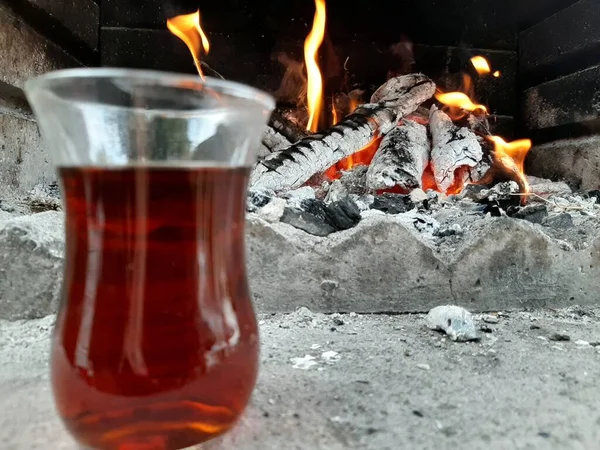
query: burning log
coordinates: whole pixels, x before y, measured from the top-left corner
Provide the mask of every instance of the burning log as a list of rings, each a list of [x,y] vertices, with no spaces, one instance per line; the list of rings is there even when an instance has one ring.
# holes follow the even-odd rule
[[[276,111],[273,112],[269,121],[269,126],[279,133],[281,135],[287,139],[291,143],[299,142],[298,141],[307,136],[307,132],[299,126],[283,116],[283,115]]]
[[[285,190],[301,186],[314,174],[323,172],[344,158],[353,154],[369,144],[373,139],[390,131],[401,118],[412,112],[422,103],[432,97],[435,91],[435,84],[423,74],[412,74],[391,79],[378,89],[371,99],[371,103],[360,106],[355,112],[326,131],[309,136],[284,150],[270,155],[258,164],[253,171],[250,182],[254,188],[268,188],[276,190]]]
[[[462,188],[465,181],[469,178],[471,169],[477,166],[483,157],[482,148],[474,132],[465,127],[459,127],[454,124],[448,115],[433,105],[430,112],[430,129],[432,137],[431,163],[436,183],[443,192],[447,192],[455,187]]]
[[[406,194],[413,189],[422,187],[422,181],[423,173],[429,161],[430,147],[425,126],[410,120],[404,120],[401,124],[388,133],[383,139],[367,171],[366,183],[368,188],[374,190],[390,189],[397,186]]]
[[[279,151],[290,146],[291,144],[289,140],[281,133],[275,129],[270,126],[267,126],[262,136],[261,144],[258,151],[258,155],[259,159],[263,158],[274,152]]]

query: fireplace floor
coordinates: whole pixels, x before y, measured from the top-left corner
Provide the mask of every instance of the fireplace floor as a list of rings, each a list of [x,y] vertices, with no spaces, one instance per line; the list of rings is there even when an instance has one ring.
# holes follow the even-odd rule
[[[600,439],[597,376],[600,371],[600,347],[583,344],[600,341],[600,309],[573,307],[567,310],[541,311],[500,314],[498,324],[479,323],[491,329],[479,343],[454,343],[444,340],[442,335],[425,328],[424,315],[322,315],[303,309],[292,314],[261,315],[262,363],[259,380],[251,406],[242,422],[226,437],[205,447],[209,449],[377,449],[485,448],[500,449],[595,448]],[[76,450],[54,413],[47,369],[50,332],[54,316],[37,320],[10,322],[0,321],[0,359],[4,362],[0,375],[0,392],[4,413],[0,422],[0,439],[4,448],[12,450],[43,449],[52,441],[54,450]],[[555,333],[567,334],[571,341],[554,343],[550,337]]]

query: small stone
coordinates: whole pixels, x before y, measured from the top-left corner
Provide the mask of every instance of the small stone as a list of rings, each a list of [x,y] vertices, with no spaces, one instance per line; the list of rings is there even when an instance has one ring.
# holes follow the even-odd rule
[[[492,333],[493,331],[493,329],[486,325],[483,325],[479,328],[481,332],[488,333]]]
[[[485,322],[491,324],[495,324],[499,323],[499,318],[495,316],[491,315],[486,315],[481,319]]]
[[[409,357],[413,355],[413,351],[410,349],[405,349],[404,351],[404,355],[407,357]]]
[[[582,340],[577,340],[576,342],[575,340],[575,345],[579,347],[591,347],[590,343],[588,341]]]
[[[529,328],[532,330],[537,330],[542,328],[540,326],[536,324],[531,324]]]
[[[413,203],[421,203],[428,199],[428,195],[421,189],[420,188],[416,188],[411,191],[409,195],[410,198]]]
[[[537,336],[537,339],[544,341],[547,341],[548,339],[546,337],[542,336]]]
[[[413,415],[414,415],[418,417],[424,417],[424,415],[421,411],[417,410],[414,410],[412,411]]]
[[[471,313],[462,307],[450,305],[439,306],[430,310],[426,318],[428,328],[435,330],[444,331],[453,341],[462,342],[479,340],[480,336],[476,329]]]
[[[569,335],[561,333],[554,333],[548,338],[552,341],[570,341],[571,339]]]
[[[429,364],[417,364],[417,368],[427,371],[429,371],[431,368]]]
[[[538,431],[538,436],[542,437],[547,439],[551,437],[551,433],[544,431],[540,431],[539,433]]]
[[[344,325],[344,321],[341,319],[336,317],[336,318],[333,319],[334,324],[338,326],[340,326]]]

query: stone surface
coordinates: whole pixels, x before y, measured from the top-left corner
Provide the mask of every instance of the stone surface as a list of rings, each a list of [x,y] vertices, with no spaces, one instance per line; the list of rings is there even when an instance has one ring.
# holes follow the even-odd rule
[[[63,216],[60,212],[50,211],[28,216],[10,217],[0,221],[0,318],[5,319],[37,318],[47,315],[49,311],[56,311],[61,280],[64,248],[64,241],[62,224]]]
[[[584,124],[600,117],[600,66],[597,65],[539,85],[525,90],[523,94],[523,117],[524,125],[530,130],[537,130],[580,123]]]
[[[573,309],[502,315],[478,343],[454,343],[427,329],[424,315],[385,316],[338,315],[326,316],[305,310],[290,315],[260,316],[261,362],[258,382],[250,405],[240,423],[228,434],[204,446],[204,450],[269,450],[292,449],[312,450],[481,449],[499,450],[596,449],[600,438],[597,375],[600,371],[600,352],[592,346],[577,345],[577,341],[600,342],[600,310]],[[53,316],[39,320],[9,323],[0,321],[0,395],[3,409],[0,418],[0,442],[5,450],[48,450],[77,450],[56,415],[52,400],[48,363]],[[550,330],[563,330],[572,337],[572,342],[548,342],[536,338],[549,335]],[[295,364],[300,358],[315,364]]]
[[[261,312],[290,312],[303,305],[320,312],[424,312],[440,304],[455,304],[475,312],[563,306],[574,304],[597,304],[600,281],[597,274],[600,263],[600,218],[581,214],[573,215],[573,228],[554,228],[504,216],[488,217],[455,209],[440,210],[432,217],[414,211],[394,216],[371,210],[362,213],[362,219],[354,228],[333,233],[325,238],[309,234],[286,223],[269,223],[252,213],[247,216],[247,255],[249,279],[257,310]],[[46,238],[50,235],[53,248],[62,248],[62,225],[59,211],[9,219],[8,223],[33,224],[38,228],[26,235],[25,245],[14,238],[21,228],[17,227],[4,240],[6,264],[0,265],[6,275],[0,282],[0,297],[11,309],[3,311],[4,317],[29,317],[54,312],[57,303],[55,277],[59,278],[61,254],[46,251]],[[42,225],[44,234],[37,234]],[[453,228],[453,233],[441,232]]]
[[[587,137],[557,141],[533,147],[528,154],[526,162],[526,170],[528,174],[555,180],[564,180],[584,191],[600,188],[600,136]]]
[[[36,122],[22,117],[0,112],[0,199],[24,195],[40,183],[49,184],[56,182],[56,176],[55,171],[51,164],[49,153],[40,135]]]
[[[427,314],[426,319],[428,328],[438,331],[442,331],[448,335],[451,340],[459,342],[475,341],[480,339],[480,335],[477,331],[475,323],[472,314],[464,308],[452,305],[445,305],[433,308]]]
[[[544,68],[550,65],[560,63],[561,61],[597,47],[600,43],[600,6],[596,0],[582,0],[524,31],[520,34],[519,59],[520,70],[524,72]],[[557,29],[562,31],[557,33]]]
[[[78,67],[80,63],[54,44],[37,33],[7,12],[7,10],[0,6],[0,81],[16,87],[22,88],[25,81],[30,77],[61,68]]]

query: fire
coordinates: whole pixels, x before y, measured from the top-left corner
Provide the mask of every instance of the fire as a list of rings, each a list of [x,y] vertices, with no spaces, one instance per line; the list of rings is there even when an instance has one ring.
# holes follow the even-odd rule
[[[493,76],[496,78],[499,78],[501,75],[501,71],[497,70],[498,71],[493,72]]]
[[[491,136],[487,138],[494,144],[494,163],[497,163],[496,169],[502,172],[510,178],[518,183],[522,197],[521,203],[526,203],[527,195],[530,191],[528,180],[524,173],[524,164],[525,158],[532,145],[531,139],[521,139],[508,143],[498,136]]]
[[[492,71],[489,64],[487,60],[482,56],[475,56],[471,58],[471,62],[479,75],[483,75],[488,74]]]
[[[347,171],[356,166],[361,165],[368,166],[371,162],[382,140],[383,136],[377,135],[365,146],[356,152],[340,161],[328,169],[325,173],[326,176],[331,179],[335,179],[340,178],[342,171]]]
[[[324,38],[326,18],[325,0],[315,0],[316,10],[312,29],[305,41],[304,48],[304,52],[307,75],[307,99],[309,118],[306,129],[315,132],[318,128],[319,119],[322,103],[323,87],[323,83],[321,74],[317,60],[317,52]]]
[[[194,63],[201,78],[204,78],[200,63],[200,52],[202,47],[207,55],[210,48],[208,39],[200,25],[200,15],[199,10],[194,13],[176,16],[167,20],[167,27],[171,33],[178,37],[186,44],[193,56]]]
[[[461,92],[438,93],[439,92],[435,94],[435,98],[441,103],[447,106],[458,108],[469,112],[473,112],[487,114],[487,108],[483,105],[473,103],[469,97],[469,96]]]

